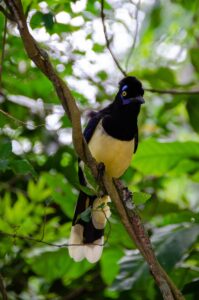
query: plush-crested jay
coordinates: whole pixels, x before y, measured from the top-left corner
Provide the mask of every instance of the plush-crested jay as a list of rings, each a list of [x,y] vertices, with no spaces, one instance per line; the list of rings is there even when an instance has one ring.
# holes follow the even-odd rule
[[[98,163],[103,162],[105,166],[105,172],[111,177],[120,178],[129,166],[133,155],[136,151],[138,144],[138,133],[137,120],[141,106],[144,102],[143,96],[144,92],[141,82],[134,77],[129,76],[120,81],[119,86],[119,90],[113,102],[102,110],[93,114],[84,132],[84,136],[87,142],[92,155]],[[111,215],[108,203],[111,200],[107,194],[101,197],[87,195],[86,192],[80,191],[72,224],[71,234],[69,241],[69,255],[76,261],[80,261],[85,258],[92,263],[98,261],[102,254],[104,239],[104,228],[107,220]],[[79,176],[80,184],[86,186],[88,185],[85,175],[84,175],[81,162],[79,164]],[[85,221],[79,217],[89,206],[91,209],[91,216],[89,221]]]

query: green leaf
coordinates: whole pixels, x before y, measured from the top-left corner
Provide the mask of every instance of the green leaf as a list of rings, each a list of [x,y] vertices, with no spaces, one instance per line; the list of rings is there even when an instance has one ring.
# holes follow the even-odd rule
[[[84,165],[84,169],[83,171],[87,181],[91,187],[94,192],[95,190],[96,195],[98,192],[98,188],[99,188],[98,184],[94,178],[90,169],[87,165]]]
[[[133,246],[133,243],[126,230],[121,222],[121,220],[113,220],[115,221],[110,223],[112,224],[110,226],[109,223],[106,225],[106,232],[108,237],[109,235],[108,241],[112,248],[117,247],[118,247],[118,236],[119,238],[119,243],[125,247],[126,248],[130,248],[130,250]],[[110,233],[112,234],[109,234]]]
[[[12,148],[11,141],[7,140],[2,142],[1,141],[0,152],[0,159],[7,159],[12,153]]]
[[[35,272],[39,275],[44,277],[48,280],[50,281],[55,279],[60,278],[69,270],[69,266],[71,265],[71,261],[70,260],[67,256],[68,256],[67,251],[66,249],[61,249],[54,251],[53,252],[53,248],[51,252],[45,252],[40,255],[27,260],[34,272]]]
[[[9,170],[9,160],[5,159],[0,159],[0,171],[5,172],[8,168]]]
[[[159,261],[166,271],[171,271],[174,266],[180,261],[181,261],[185,254],[195,241],[199,234],[199,225],[191,224],[187,224],[184,228],[175,225],[163,227],[156,230],[155,231],[152,237],[152,242],[155,247],[155,251],[157,255]],[[120,266],[120,271],[118,276],[112,286],[112,290],[126,290],[134,288],[134,290],[142,284],[148,282],[148,285],[152,280],[146,263],[137,251],[131,251],[131,254],[126,255],[121,261]]]
[[[48,31],[52,29],[54,24],[54,17],[52,13],[50,11],[49,13],[43,14],[42,18],[44,22],[44,24],[47,30]]]
[[[32,17],[30,21],[30,25],[32,29],[34,29],[42,26],[43,20],[43,14],[40,12],[36,12]]]
[[[46,183],[43,177],[40,177],[36,184],[33,180],[29,180],[28,185],[27,191],[28,195],[29,196],[31,200],[36,201],[42,201],[46,199],[51,195],[51,191],[50,188],[47,188]]]
[[[155,6],[154,4],[153,8],[151,12],[150,19],[150,26],[154,29],[160,26],[160,25],[162,21],[162,17],[161,13],[162,9],[162,6],[161,6],[159,1],[156,1]]]
[[[58,173],[52,174],[45,173],[43,176],[47,185],[48,186],[49,186],[51,190],[51,194],[55,202],[60,205],[61,208],[64,212],[69,218],[73,218],[75,204],[77,197],[77,196],[74,192],[71,186],[67,181],[62,174]]]
[[[93,46],[93,51],[94,51],[98,53],[99,53],[103,52],[104,48],[104,45],[96,44],[95,44]]]
[[[187,99],[187,104],[186,106],[189,117],[190,123],[194,130],[198,133],[199,133],[199,121],[198,123],[199,117],[199,105],[198,96],[190,96],[188,100]],[[198,52],[198,56],[199,58],[199,54]],[[199,66],[199,62],[198,60],[198,64]]]
[[[97,75],[100,79],[104,81],[107,80],[108,76],[106,72],[105,71],[101,71],[97,73]]]
[[[116,247],[115,248],[111,248],[105,249],[101,259],[100,262],[102,273],[102,277],[105,283],[108,285],[112,284],[112,283],[115,279],[119,271],[119,266],[118,262],[121,257],[122,257],[123,253],[123,252],[120,248]]]
[[[147,202],[151,197],[151,195],[147,193],[141,192],[133,192],[133,202],[137,205],[143,204]]]
[[[36,177],[36,173],[32,165],[25,159],[20,159],[22,160],[13,160],[10,162],[10,166],[15,173],[18,174],[29,174],[29,173],[33,175],[35,177]]]
[[[198,71],[199,73],[199,48],[192,48],[191,50],[190,48],[190,53],[191,61],[197,73]]]
[[[75,263],[69,257],[66,247],[58,250],[55,248],[50,251],[44,249],[42,254],[28,258],[27,257],[27,261],[30,266],[35,273],[41,276],[49,281],[52,281],[56,279],[62,278],[66,275],[66,282],[69,282],[74,279],[79,277],[94,266],[85,261],[79,263]]]
[[[164,233],[164,228],[157,229],[156,237],[152,238],[152,242],[155,241],[159,244],[157,248],[158,258],[158,259],[163,267],[166,271],[171,271],[172,269],[176,264],[176,263],[180,261],[183,256],[199,236],[199,225],[197,224],[187,224],[187,227],[181,228],[180,229],[175,231],[171,234],[168,231],[168,235],[165,238]],[[173,228],[170,226],[168,226],[168,228]],[[160,238],[161,242],[159,243]],[[165,239],[164,241],[163,242],[164,237]]]
[[[156,87],[157,88],[164,88],[168,87],[168,85],[172,87],[175,85],[175,77],[174,72],[170,69],[166,67],[161,67],[157,69],[147,69],[143,70],[141,74],[142,78],[148,81],[151,85]]]
[[[182,293],[185,294],[193,294],[195,291],[196,295],[197,296],[199,289],[199,279],[196,279],[186,284],[183,288]]]
[[[80,185],[81,184],[77,185],[79,189],[80,190],[81,190],[88,195],[92,196],[95,195],[96,195],[96,191],[91,188],[90,188],[86,186]]]
[[[199,158],[199,143],[195,142],[179,142],[163,143],[157,142],[153,140],[148,140],[141,143],[140,144],[137,152],[132,162],[132,166],[137,169],[144,174],[159,175],[157,176],[163,175],[167,172],[173,168],[184,159],[192,159],[194,160]]]
[[[193,160],[189,159],[185,159],[180,162],[179,162],[177,166],[168,173],[171,175],[173,175],[178,176],[182,174],[183,173],[193,173],[194,171],[199,169],[199,163]]]
[[[85,222],[88,222],[86,223],[90,222],[91,218],[91,211],[92,209],[90,205],[89,207],[80,214],[79,217],[81,219]]]

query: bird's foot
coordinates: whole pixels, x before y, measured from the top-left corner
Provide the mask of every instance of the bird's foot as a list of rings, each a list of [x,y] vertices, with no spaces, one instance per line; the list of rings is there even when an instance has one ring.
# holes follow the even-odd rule
[[[127,187],[124,187],[123,190],[123,199],[126,201],[130,200],[131,198],[132,200],[133,194],[131,191],[129,191]]]
[[[124,201],[128,201],[129,199],[131,200],[133,196],[133,193],[125,186],[124,185],[122,181],[118,179],[116,179],[115,182],[117,187],[122,193],[122,194]]]

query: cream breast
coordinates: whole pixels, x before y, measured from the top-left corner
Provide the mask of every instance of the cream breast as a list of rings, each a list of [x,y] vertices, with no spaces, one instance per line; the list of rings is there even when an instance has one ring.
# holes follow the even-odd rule
[[[122,141],[112,137],[107,134],[103,128],[101,122],[99,122],[90,141],[88,145],[91,152],[93,156],[97,162],[103,162],[105,165],[106,171],[109,176],[112,177],[118,178],[123,175],[123,174],[129,166],[131,161],[134,150],[134,139],[129,141]]]

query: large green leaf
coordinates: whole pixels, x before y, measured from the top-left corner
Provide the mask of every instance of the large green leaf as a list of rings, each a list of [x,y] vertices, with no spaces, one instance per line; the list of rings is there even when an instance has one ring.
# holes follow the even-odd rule
[[[110,247],[110,248],[104,250],[104,252],[100,261],[102,272],[102,277],[105,283],[109,284],[108,285],[112,284],[112,283],[116,277],[119,271],[119,260],[122,256],[123,255],[123,251],[119,247],[117,248],[113,247],[115,248]]]
[[[63,175],[58,173],[54,174],[47,174],[47,173],[43,175],[43,176],[52,193],[52,196],[55,202],[60,205],[65,214],[71,218],[73,217],[74,210],[75,206],[75,202],[77,198],[71,186],[64,177]]]
[[[42,253],[38,255],[34,256],[34,251],[32,257],[27,258],[27,262],[35,273],[45,278],[50,281],[60,278],[64,276],[66,281],[70,281],[74,279],[79,277],[87,271],[93,267],[93,265],[89,263],[85,260],[79,263],[74,263],[69,256],[66,248],[57,249],[52,247],[51,251],[43,249]]]
[[[197,238],[199,234],[199,224],[186,224],[188,225],[183,227],[174,225],[172,226],[168,226],[157,229],[152,237],[152,242],[155,247],[155,251],[159,261],[166,271],[171,271],[174,266],[181,260],[186,252],[190,248]],[[126,290],[130,289],[135,286],[149,282],[152,280],[146,263],[137,251],[131,251],[131,254],[126,255],[121,261],[120,266],[120,272],[118,276],[113,284],[112,289],[115,290]]]
[[[153,140],[148,140],[141,143],[140,144],[137,152],[132,162],[132,166],[134,167],[144,174],[159,175],[163,175],[170,170],[180,163],[182,160],[187,159],[199,160],[199,143],[195,142],[177,142],[165,143],[157,142]]]

